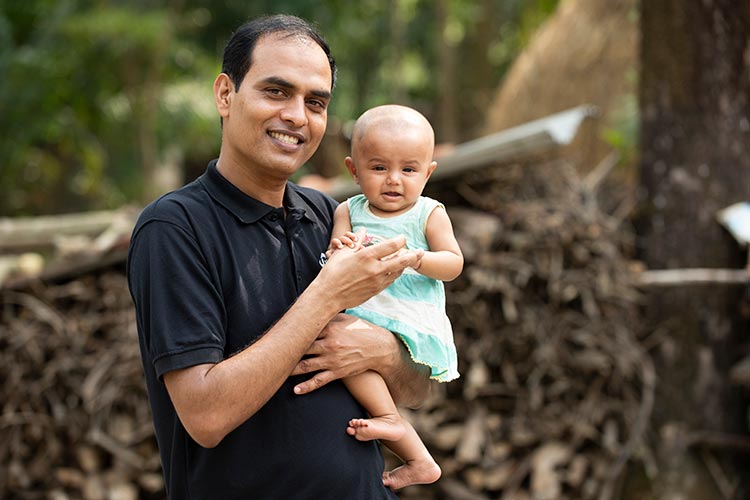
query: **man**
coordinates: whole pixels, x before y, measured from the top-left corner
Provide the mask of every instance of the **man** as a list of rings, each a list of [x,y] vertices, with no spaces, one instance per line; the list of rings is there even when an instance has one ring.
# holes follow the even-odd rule
[[[133,232],[127,273],[136,311],[141,353],[169,499],[368,499],[395,498],[381,482],[383,460],[376,443],[358,441],[345,433],[348,419],[364,413],[338,379],[370,369],[380,372],[399,404],[417,405],[429,391],[428,372],[411,362],[401,343],[389,332],[338,312],[359,304],[388,286],[408,266],[415,265],[420,255],[408,251],[388,259],[405,244],[401,237],[358,251],[338,251],[323,268],[335,202],[319,192],[295,186],[287,180],[315,151],[324,133],[336,66],[326,43],[306,22],[291,16],[271,16],[242,25],[226,46],[222,71],[214,83],[214,99],[223,124],[221,152],[198,180],[153,202],[143,212]]]

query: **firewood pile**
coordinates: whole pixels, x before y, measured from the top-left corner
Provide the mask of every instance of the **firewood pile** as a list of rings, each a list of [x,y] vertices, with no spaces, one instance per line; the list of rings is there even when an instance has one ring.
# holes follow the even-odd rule
[[[62,284],[44,286],[38,285],[22,290],[1,290],[2,306],[0,321],[0,378],[5,381],[0,388],[2,404],[0,451],[0,497],[10,499],[122,499],[151,498],[163,491],[163,483],[143,378],[132,306],[123,269],[115,269],[99,274],[85,275]]]
[[[583,178],[566,162],[552,161],[487,169],[430,185],[427,194],[446,202],[467,261],[462,276],[447,286],[449,314],[453,323],[462,378],[441,386],[420,411],[405,411],[445,472],[435,485],[409,487],[400,494],[402,499],[615,499],[625,464],[648,457],[643,441],[653,397],[653,370],[637,336],[637,301],[633,263],[628,260],[633,238],[623,221],[628,198],[603,192],[596,171]],[[76,277],[0,289],[0,365],[2,412],[0,416],[0,497],[10,499],[116,499],[164,498],[163,485],[141,368],[132,307],[121,262]],[[385,452],[390,467],[396,462]]]
[[[461,378],[442,387],[442,394],[408,416],[445,472],[436,485],[409,487],[402,493],[402,499],[528,499],[543,500],[615,498],[627,462],[649,459],[643,439],[653,402],[654,372],[637,333],[636,263],[629,260],[633,235],[622,221],[630,206],[629,197],[621,191],[607,191],[602,181],[613,162],[609,159],[584,178],[565,162],[509,167],[467,175],[457,183],[432,186],[429,194],[446,201],[466,259],[462,276],[447,285],[448,306],[458,350]]]

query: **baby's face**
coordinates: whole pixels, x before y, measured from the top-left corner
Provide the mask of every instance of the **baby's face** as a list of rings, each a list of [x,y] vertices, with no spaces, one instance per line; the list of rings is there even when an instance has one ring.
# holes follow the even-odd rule
[[[436,165],[432,160],[433,148],[432,136],[418,127],[411,128],[407,127],[398,129],[373,126],[367,132],[353,147],[353,155],[347,166],[369,202],[371,211],[376,215],[383,217],[391,217],[406,212],[416,203]]]

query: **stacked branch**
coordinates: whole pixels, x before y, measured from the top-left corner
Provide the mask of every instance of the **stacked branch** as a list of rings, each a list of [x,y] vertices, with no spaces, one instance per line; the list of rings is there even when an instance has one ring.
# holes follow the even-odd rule
[[[644,452],[643,439],[653,402],[654,371],[637,335],[636,267],[629,259],[633,237],[619,215],[629,198],[612,191],[603,200],[598,170],[583,180],[569,164],[558,161],[544,164],[500,168],[466,176],[458,184],[433,186],[430,195],[452,201],[449,210],[467,261],[462,276],[448,286],[449,315],[452,320],[462,378],[447,385],[440,396],[409,416],[444,469],[444,478],[435,485],[411,487],[401,497],[405,499],[606,499],[616,497],[624,466]]]
[[[95,499],[114,498],[129,500],[163,494],[163,483],[142,372],[132,306],[124,274],[111,271],[105,274],[84,276],[62,285],[40,286],[22,291],[0,290],[0,368],[2,412],[0,416],[0,463],[0,497],[8,499]]]
[[[558,162],[490,168],[456,179],[431,182],[428,195],[446,202],[466,258],[464,273],[447,287],[449,315],[452,319],[462,378],[448,384],[420,410],[407,413],[444,470],[444,477],[434,485],[409,487],[401,493],[403,500],[556,499],[615,499],[624,466],[646,453],[642,440],[651,411],[654,380],[653,369],[636,335],[637,295],[629,256],[633,237],[622,222],[628,199],[610,190],[605,198],[602,169],[582,180],[569,164]],[[141,366],[133,310],[121,264],[106,271],[89,272],[56,284],[29,283],[23,288],[0,290],[0,367],[2,411],[0,418],[0,497],[11,499],[165,498]]]

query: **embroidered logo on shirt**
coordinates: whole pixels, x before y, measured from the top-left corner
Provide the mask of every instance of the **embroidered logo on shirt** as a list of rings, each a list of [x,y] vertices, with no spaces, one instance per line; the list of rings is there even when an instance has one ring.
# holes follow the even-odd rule
[[[326,253],[321,252],[320,254],[319,261],[320,266],[323,267],[327,262],[327,258],[325,254]]]

